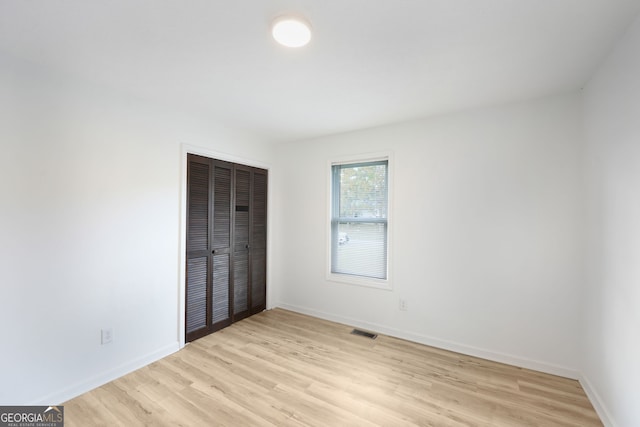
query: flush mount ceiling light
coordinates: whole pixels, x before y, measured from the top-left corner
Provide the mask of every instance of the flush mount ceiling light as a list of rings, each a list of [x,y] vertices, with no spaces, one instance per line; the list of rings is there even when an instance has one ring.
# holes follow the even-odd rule
[[[272,36],[277,42],[285,46],[294,48],[304,46],[309,43],[311,36],[311,28],[309,23],[305,20],[297,17],[283,16],[274,20],[272,27]]]

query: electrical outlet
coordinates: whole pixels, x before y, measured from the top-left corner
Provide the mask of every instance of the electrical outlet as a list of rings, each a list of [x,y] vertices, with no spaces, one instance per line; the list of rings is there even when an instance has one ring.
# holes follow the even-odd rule
[[[113,330],[112,328],[108,328],[106,329],[102,329],[101,332],[101,344],[103,345],[111,343],[113,340]]]
[[[407,311],[408,309],[408,305],[406,300],[404,299],[400,299],[399,302],[399,310],[402,311]]]

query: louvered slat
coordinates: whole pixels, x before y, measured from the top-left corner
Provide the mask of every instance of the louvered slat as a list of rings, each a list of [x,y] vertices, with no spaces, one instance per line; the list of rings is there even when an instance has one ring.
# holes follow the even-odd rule
[[[250,196],[250,172],[246,170],[240,169],[236,169],[236,180],[235,184],[236,188],[236,206],[249,206]]]
[[[251,308],[253,312],[264,309],[266,304],[266,252],[267,232],[266,228],[267,222],[267,178],[266,173],[255,171],[253,177],[252,206],[252,224],[251,247]]]
[[[246,251],[249,243],[249,221],[250,189],[250,171],[242,169],[236,169],[235,192],[235,198],[234,239],[234,254],[241,251]]]
[[[222,254],[213,256],[213,269],[212,292],[212,316],[211,323],[214,324],[221,321],[227,320],[229,317],[229,303],[230,255],[228,254]]]
[[[213,228],[213,248],[228,248],[230,245],[231,231],[231,184],[232,172],[230,168],[215,166],[214,171],[214,205]]]
[[[234,313],[237,314],[244,312],[248,309],[248,254],[246,251],[234,254]]]
[[[246,247],[249,243],[249,212],[236,212],[234,230],[235,230],[234,241],[234,249],[236,252],[241,251],[246,251],[247,247]]]
[[[256,172],[254,175],[254,182],[252,206],[252,242],[251,246],[254,248],[266,248],[266,222],[267,190],[266,175],[262,173]]]
[[[188,259],[187,264],[186,308],[186,332],[189,333],[207,326],[206,319],[207,271],[207,257]]]
[[[189,181],[188,190],[189,204],[188,209],[189,217],[187,235],[187,251],[194,251],[207,250],[209,242],[209,188],[210,170],[209,165],[195,162],[190,162],[189,169]]]
[[[254,249],[252,253],[252,261],[251,294],[252,297],[251,302],[251,308],[263,307],[266,302],[266,250],[262,249]]]

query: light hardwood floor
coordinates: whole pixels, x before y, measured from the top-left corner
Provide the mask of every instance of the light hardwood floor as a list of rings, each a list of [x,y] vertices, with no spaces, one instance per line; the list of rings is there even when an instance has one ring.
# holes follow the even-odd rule
[[[350,334],[350,327],[278,309],[274,309],[251,317],[188,345],[181,351],[65,403],[66,426],[272,426],[602,426],[579,382],[446,351],[385,336],[373,340]]]

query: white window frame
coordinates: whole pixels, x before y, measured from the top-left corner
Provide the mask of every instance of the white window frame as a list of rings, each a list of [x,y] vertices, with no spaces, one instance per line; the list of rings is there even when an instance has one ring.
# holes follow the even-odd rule
[[[332,159],[328,161],[327,170],[327,203],[328,207],[326,224],[328,229],[326,233],[327,239],[326,261],[327,281],[362,286],[384,290],[393,290],[392,282],[393,238],[392,240],[393,218],[393,156],[391,152],[380,152],[358,155],[348,156]],[[387,237],[387,275],[386,279],[373,278],[332,272],[332,232],[333,206],[333,181],[332,170],[334,165],[343,165],[372,162],[387,161]]]

